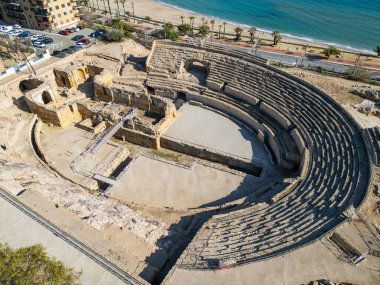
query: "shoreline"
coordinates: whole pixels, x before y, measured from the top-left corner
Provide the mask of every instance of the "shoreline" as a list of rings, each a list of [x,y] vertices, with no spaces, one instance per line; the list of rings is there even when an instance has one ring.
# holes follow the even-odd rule
[[[297,43],[302,45],[311,44],[318,47],[323,47],[334,46],[338,48],[343,51],[348,51],[356,53],[365,53],[371,55],[376,55],[376,53],[370,49],[358,48],[348,45],[325,41],[302,36],[299,36],[281,32],[283,40]],[[213,19],[216,21],[215,26],[217,31],[219,23],[226,22],[228,25],[234,27],[228,32],[233,34],[233,28],[238,27],[245,29],[245,34],[250,27],[250,26],[245,24],[237,23],[236,22],[211,15],[204,15],[204,14],[182,8],[178,6],[166,3],[160,0],[146,0],[140,2],[153,2],[163,7],[177,11],[179,14],[178,19],[181,16],[180,13],[185,14],[192,15],[200,19],[204,17],[208,20]],[[256,27],[258,33],[261,33],[266,36],[265,39],[271,39],[271,31],[267,29],[259,27]],[[179,24],[180,20],[171,23]],[[226,32],[228,30],[226,27]]]

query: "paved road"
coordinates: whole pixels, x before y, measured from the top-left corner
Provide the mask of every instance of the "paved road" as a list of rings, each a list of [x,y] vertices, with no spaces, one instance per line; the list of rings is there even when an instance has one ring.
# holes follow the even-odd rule
[[[225,44],[217,43],[214,42],[213,44],[233,49],[235,49],[250,53],[269,60],[271,61],[280,62],[285,64],[294,65],[298,65],[314,67],[321,67],[326,70],[335,72],[340,73],[345,73],[351,71],[353,68],[353,66],[336,63],[318,59],[302,58],[298,56],[280,54],[258,50],[256,51],[251,48],[247,48],[237,47]],[[376,70],[368,69],[369,76],[374,79],[380,80],[380,70]]]

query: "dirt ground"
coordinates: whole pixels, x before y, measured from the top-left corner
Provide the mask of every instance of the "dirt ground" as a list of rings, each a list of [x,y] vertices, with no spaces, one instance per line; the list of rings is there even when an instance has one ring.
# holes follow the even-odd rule
[[[319,73],[298,68],[285,68],[281,70],[300,78],[310,83],[320,89],[326,93],[331,96],[341,104],[345,105],[352,104],[359,104],[364,100],[360,96],[350,93],[350,90],[355,87],[370,87],[376,89],[380,89],[380,87],[378,86],[364,83],[331,76],[325,75]]]

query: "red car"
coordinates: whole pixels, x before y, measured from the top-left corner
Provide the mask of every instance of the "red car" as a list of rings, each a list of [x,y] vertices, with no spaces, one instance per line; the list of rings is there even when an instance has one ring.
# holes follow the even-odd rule
[[[79,41],[80,42],[81,42],[85,44],[86,45],[87,45],[91,42],[90,41],[88,38],[84,38]]]
[[[70,32],[67,30],[61,30],[63,31],[59,31],[59,34],[63,35],[67,35],[71,33],[72,32]]]
[[[70,32],[68,33],[72,33],[76,32],[76,30],[72,28],[68,28],[64,30]]]

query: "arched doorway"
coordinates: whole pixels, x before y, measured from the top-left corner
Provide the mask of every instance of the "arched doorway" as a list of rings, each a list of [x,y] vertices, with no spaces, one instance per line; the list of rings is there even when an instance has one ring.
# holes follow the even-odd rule
[[[53,100],[49,92],[47,91],[43,91],[42,96],[42,100],[45,105],[48,104],[53,101]]]

